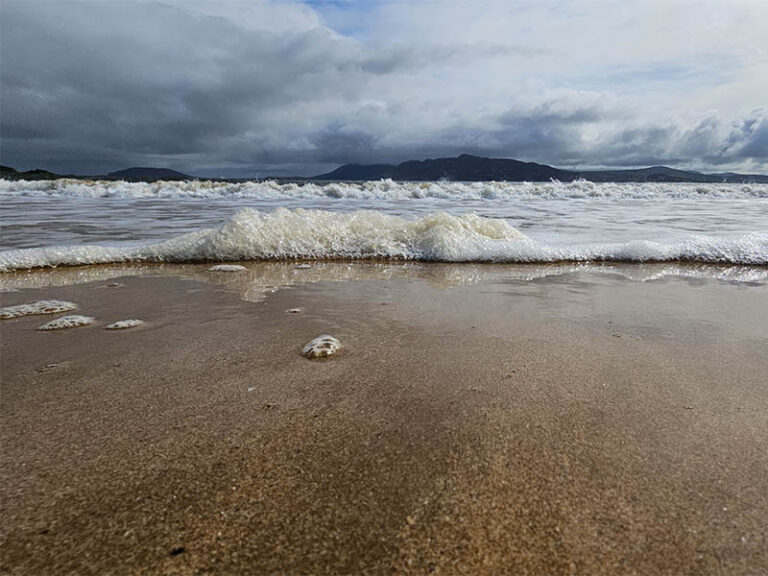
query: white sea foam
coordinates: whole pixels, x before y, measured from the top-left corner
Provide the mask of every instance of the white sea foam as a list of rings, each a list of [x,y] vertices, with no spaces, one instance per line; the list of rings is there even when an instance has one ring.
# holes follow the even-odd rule
[[[138,319],[126,319],[124,320],[117,321],[106,326],[105,327],[106,330],[123,330],[142,325],[144,322]]]
[[[71,328],[83,326],[91,324],[94,322],[95,318],[81,315],[67,315],[69,316],[64,316],[51,321],[37,328],[37,330],[46,331],[50,331]]]
[[[209,268],[209,271],[218,272],[239,272],[247,270],[244,266],[239,265],[223,264],[215,265]]]
[[[78,306],[71,302],[55,300],[41,300],[36,302],[0,308],[0,319],[5,319],[16,318],[31,315],[35,315],[54,314],[76,310]]]
[[[328,334],[324,334],[315,338],[305,345],[302,351],[302,354],[309,359],[320,358],[336,354],[341,348],[341,342],[336,338]]]
[[[709,197],[720,198],[768,198],[768,184],[682,183],[595,183],[585,180],[570,182],[456,182],[446,181],[424,182],[396,182],[389,179],[355,183],[280,183],[273,181],[222,182],[204,181],[163,182],[136,182],[60,179],[48,181],[20,181],[0,180],[0,196],[36,196],[90,198],[143,198],[150,199],[173,198],[203,198],[207,199],[228,198],[248,198],[264,200],[332,199],[395,200],[424,199],[428,198],[462,200],[533,198],[606,198],[651,199],[660,197],[677,199]]]
[[[280,208],[270,213],[247,208],[239,211],[221,227],[184,234],[163,242],[142,246],[123,247],[90,245],[18,249],[0,252],[0,271],[71,265],[125,262],[195,262],[261,260],[384,259],[454,262],[586,262],[590,261],[643,262],[691,262],[754,265],[768,265],[768,233],[756,232],[726,237],[690,235],[663,242],[642,239],[618,243],[551,245],[530,239],[502,219],[486,218],[473,214],[455,215],[439,212],[411,219],[369,210],[342,213],[329,211]]]

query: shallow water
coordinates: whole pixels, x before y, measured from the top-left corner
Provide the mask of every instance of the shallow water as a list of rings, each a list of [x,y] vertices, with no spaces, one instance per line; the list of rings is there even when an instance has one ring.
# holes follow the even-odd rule
[[[203,182],[163,183],[85,182],[64,180],[49,182],[0,182],[3,215],[0,235],[0,265],[9,268],[143,259],[169,261],[265,258],[293,258],[386,257],[458,261],[647,260],[674,261],[678,260],[765,265],[768,261],[768,185],[633,183],[629,184],[557,183],[396,183],[389,180],[356,184],[290,184],[264,183],[216,184]],[[473,213],[485,219],[499,219],[533,241],[527,246],[517,243],[501,245],[506,239],[462,232],[464,218],[407,238],[389,233],[395,228],[406,230],[414,220],[430,221],[438,212],[457,217]],[[189,232],[216,231],[250,218],[254,222],[237,242],[239,249],[216,247],[205,252],[187,242],[175,252],[155,246]],[[273,214],[278,208],[319,210],[310,243],[297,229],[291,237],[259,215]],[[329,227],[328,214],[353,214],[366,219],[370,239],[360,233],[352,239],[338,216]],[[402,217],[403,222],[381,229],[381,215]],[[54,251],[18,254],[8,250],[54,246]],[[270,243],[292,244],[302,249],[274,250]],[[329,237],[319,237],[318,229],[333,232]],[[137,252],[137,247],[155,244],[153,249]],[[76,247],[74,252],[60,249],[65,246]]]

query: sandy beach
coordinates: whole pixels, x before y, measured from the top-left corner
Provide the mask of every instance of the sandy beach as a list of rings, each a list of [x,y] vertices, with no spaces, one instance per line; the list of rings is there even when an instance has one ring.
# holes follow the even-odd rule
[[[635,266],[615,274],[507,266],[328,264],[304,270],[285,264],[248,264],[246,273],[212,274],[205,266],[147,267],[139,272],[92,267],[84,284],[76,269],[41,273],[0,296],[2,307],[52,298],[78,303],[80,313],[97,318],[94,325],[48,333],[35,330],[51,317],[33,316],[0,322],[2,534],[0,571],[5,574],[768,574],[768,289],[765,285],[736,284],[698,277],[633,281],[647,272]],[[338,356],[313,362],[301,356],[302,345],[323,332],[339,337],[345,349]],[[126,318],[144,319],[144,326],[123,331],[104,331],[105,324]]]

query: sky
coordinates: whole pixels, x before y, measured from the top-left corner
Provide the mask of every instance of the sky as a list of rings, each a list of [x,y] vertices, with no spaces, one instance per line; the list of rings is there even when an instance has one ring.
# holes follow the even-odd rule
[[[466,153],[539,162],[563,168],[625,168],[664,164],[687,169],[768,173],[768,0],[534,0],[374,0],[252,1],[202,0],[0,0],[0,163],[20,169],[43,168],[62,173],[98,174],[133,166],[170,167],[193,175],[235,177],[321,174],[345,163],[389,163]]]

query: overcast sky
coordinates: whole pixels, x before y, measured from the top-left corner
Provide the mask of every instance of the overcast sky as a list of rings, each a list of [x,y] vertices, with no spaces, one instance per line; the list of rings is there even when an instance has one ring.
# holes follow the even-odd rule
[[[0,0],[2,87],[0,104],[1,163],[24,169],[40,167],[60,172],[102,173],[134,165],[163,166],[205,176],[307,175],[321,173],[346,162],[387,162],[470,153],[535,161],[562,167],[629,167],[662,164],[715,171],[733,170],[768,173],[768,0],[560,0],[309,1],[143,0]]]

